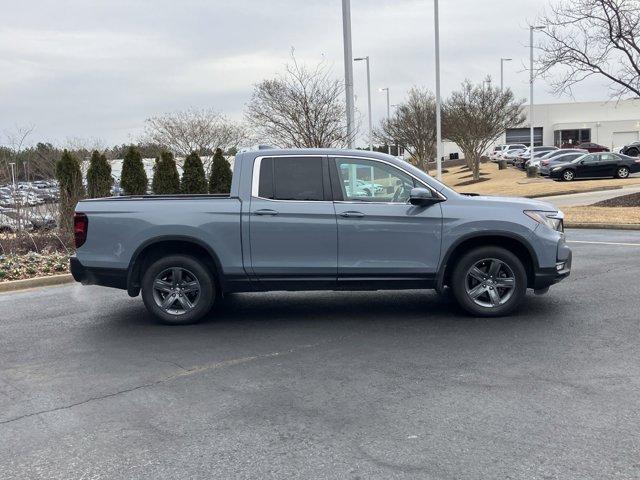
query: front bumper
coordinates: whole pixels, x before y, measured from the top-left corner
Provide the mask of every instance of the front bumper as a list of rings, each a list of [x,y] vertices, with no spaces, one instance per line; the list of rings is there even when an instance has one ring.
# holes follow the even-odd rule
[[[563,242],[558,245],[556,268],[539,268],[534,275],[534,283],[533,288],[536,290],[542,290],[552,285],[561,281],[570,275],[572,263],[572,250]]]
[[[99,268],[95,267],[87,267],[83,265],[75,255],[70,257],[70,270],[74,280],[85,285],[97,285],[127,290],[127,283],[128,273],[126,269]]]

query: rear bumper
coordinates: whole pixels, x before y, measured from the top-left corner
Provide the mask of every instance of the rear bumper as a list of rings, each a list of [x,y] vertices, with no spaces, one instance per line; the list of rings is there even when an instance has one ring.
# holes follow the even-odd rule
[[[76,256],[71,256],[70,261],[70,270],[74,280],[85,285],[97,285],[127,290],[127,283],[128,273],[126,269],[117,269],[105,268],[87,267],[82,264]]]

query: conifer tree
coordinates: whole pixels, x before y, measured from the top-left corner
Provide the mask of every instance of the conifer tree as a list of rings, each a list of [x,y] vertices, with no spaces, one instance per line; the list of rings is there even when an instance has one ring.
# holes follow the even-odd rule
[[[84,195],[84,189],[80,164],[78,160],[70,153],[65,149],[60,159],[56,162],[55,169],[55,174],[58,181],[60,190],[59,213],[59,226],[63,235],[69,238],[73,232],[73,217],[76,204]]]
[[[209,183],[209,193],[229,193],[231,188],[232,172],[229,163],[224,157],[221,149],[219,147],[215,152],[212,162]]]
[[[144,167],[141,154],[134,146],[130,146],[125,155],[122,169],[120,186],[123,188],[126,195],[144,195],[146,192],[148,184],[148,179]]]
[[[180,180],[175,161],[172,154],[170,152],[164,151],[154,165],[154,174],[152,182],[152,189],[154,194],[159,195],[177,194],[180,193]]]
[[[181,192],[187,194],[207,194],[207,183],[203,164],[196,152],[193,152],[187,156],[184,162],[181,183]]]
[[[113,179],[111,175],[111,167],[104,154],[100,154],[98,151],[94,151],[92,155],[87,173],[87,194],[89,198],[97,198],[106,197],[110,195]]]

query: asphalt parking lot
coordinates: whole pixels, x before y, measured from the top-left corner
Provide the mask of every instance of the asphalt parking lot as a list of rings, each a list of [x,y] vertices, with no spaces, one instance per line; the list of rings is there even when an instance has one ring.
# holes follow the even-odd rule
[[[499,319],[476,319],[463,315],[453,304],[431,292],[307,293],[244,294],[232,296],[214,318],[195,326],[170,327],[154,324],[140,301],[115,290],[71,285],[0,295],[0,478],[170,479],[181,478],[352,478],[496,479],[640,478],[640,232],[575,230],[567,232],[574,251],[574,274],[541,298],[530,295],[518,315]]]

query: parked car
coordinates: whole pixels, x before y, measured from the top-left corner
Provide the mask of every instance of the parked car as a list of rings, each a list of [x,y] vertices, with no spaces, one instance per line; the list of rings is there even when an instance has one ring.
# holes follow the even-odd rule
[[[549,176],[550,170],[554,167],[561,164],[568,163],[584,155],[584,152],[574,152],[572,153],[564,153],[555,157],[541,160],[538,172],[541,176]]]
[[[640,172],[640,158],[635,158],[620,154],[606,152],[608,153],[594,153],[586,154],[569,162],[557,165],[550,169],[549,177],[564,181],[571,181],[578,178],[616,178],[625,179],[632,173]]]
[[[518,149],[510,151],[510,152],[503,155],[502,158],[504,160],[510,165],[513,165],[517,157],[525,151],[525,149]]]
[[[6,211],[3,211],[0,215],[0,233],[14,233],[21,229],[27,231],[33,230],[33,225],[28,221],[19,221],[6,214]]]
[[[578,145],[577,144],[577,148],[586,150],[587,151],[591,153],[602,152],[608,152],[610,148],[603,146],[596,143],[589,142],[585,142]]]
[[[499,151],[494,150],[490,156],[490,160],[496,162],[504,159],[505,155],[509,154],[517,150],[522,150],[526,148],[526,146],[522,144],[504,144],[506,145],[501,145]]]
[[[493,316],[511,313],[523,300],[527,287],[541,293],[570,274],[572,253],[565,243],[562,212],[547,203],[529,199],[471,196],[458,193],[406,162],[383,153],[324,149],[246,151],[236,156],[230,193],[224,195],[129,196],[79,201],[74,219],[76,254],[70,260],[71,271],[76,281],[125,289],[133,297],[140,293],[147,309],[163,322],[171,324],[191,323],[204,317],[219,298],[229,292],[285,290],[340,290],[434,288],[439,291],[448,286],[462,307],[475,316]],[[345,179],[351,185],[357,172],[368,170],[384,190],[373,197],[350,194],[345,187]]]
[[[524,152],[518,155],[514,161],[514,166],[524,170],[526,161],[531,158],[531,149],[529,146]],[[536,154],[543,154],[553,150],[557,150],[558,148],[554,146],[534,146],[533,151],[534,158]]]
[[[35,212],[31,210],[23,210],[19,211],[14,209],[7,209],[2,212],[16,221],[20,219],[24,222],[28,222],[36,230],[47,230],[55,228],[57,224],[56,220],[51,214],[44,212]]]
[[[539,168],[543,161],[552,159],[563,155],[567,153],[577,153],[581,155],[588,152],[582,149],[557,149],[545,153],[534,155],[534,158],[529,160],[525,163],[525,168],[530,166],[534,166]]]
[[[625,146],[620,149],[620,153],[629,156],[633,157],[637,157],[640,156],[640,141],[637,141]]]

